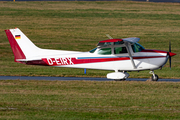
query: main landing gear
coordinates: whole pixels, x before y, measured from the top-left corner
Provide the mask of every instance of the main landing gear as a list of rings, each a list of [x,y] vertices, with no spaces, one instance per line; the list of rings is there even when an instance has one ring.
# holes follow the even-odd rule
[[[159,78],[158,75],[155,74],[154,71],[151,71],[148,73],[152,74],[151,80],[154,81],[158,81]]]
[[[124,72],[118,72],[108,73],[107,76],[108,79],[114,79],[116,81],[125,81],[127,77],[128,79],[129,75],[127,72],[123,71]],[[158,81],[159,78],[158,75],[155,74],[153,70],[152,70],[148,73],[152,74],[152,76],[150,80],[151,81]]]

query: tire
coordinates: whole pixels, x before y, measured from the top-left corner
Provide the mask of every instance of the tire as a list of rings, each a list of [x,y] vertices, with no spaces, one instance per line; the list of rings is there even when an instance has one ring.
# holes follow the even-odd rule
[[[114,79],[114,81],[125,81],[127,79]]]
[[[152,74],[151,80],[152,78],[152,81],[158,81],[159,78],[158,75],[155,74],[155,78]]]

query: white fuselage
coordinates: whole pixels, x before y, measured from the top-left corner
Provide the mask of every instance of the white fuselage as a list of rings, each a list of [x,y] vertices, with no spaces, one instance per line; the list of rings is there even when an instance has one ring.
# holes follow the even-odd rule
[[[77,52],[65,51],[51,50],[47,50],[46,55],[39,56],[39,57],[35,59],[42,59],[47,65],[57,67],[63,67],[78,68],[97,69],[106,70],[125,71],[133,71],[148,70],[152,70],[157,69],[161,67],[166,63],[168,58],[167,54],[168,53],[164,51],[160,51],[144,50],[143,51],[134,53],[131,48],[131,50],[132,54],[136,68],[133,68],[131,61],[128,55],[128,53],[125,53],[116,55],[112,53],[113,54],[107,55],[99,55],[97,51],[101,48],[98,48],[94,53],[86,52]],[[47,52],[52,53],[48,55],[47,56]],[[53,56],[53,53],[57,53],[55,54]]]

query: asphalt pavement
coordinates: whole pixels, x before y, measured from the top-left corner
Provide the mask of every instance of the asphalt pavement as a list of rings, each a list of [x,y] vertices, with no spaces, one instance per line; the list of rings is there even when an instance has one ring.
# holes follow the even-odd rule
[[[0,76],[0,80],[44,80],[57,81],[55,80],[64,81],[70,81],[77,80],[92,81],[113,81],[113,80],[105,78],[101,78],[87,77],[46,77],[38,76],[40,77],[32,76]],[[159,79],[158,82],[180,82],[180,79]],[[125,80],[127,81],[146,81],[150,78],[129,78],[127,79]]]

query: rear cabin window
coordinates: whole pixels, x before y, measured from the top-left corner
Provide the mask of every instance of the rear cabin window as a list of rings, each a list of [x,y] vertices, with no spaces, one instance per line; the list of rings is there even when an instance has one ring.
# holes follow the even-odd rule
[[[139,52],[145,49],[143,46],[137,43],[133,44],[132,47],[133,52],[136,52],[134,53]]]
[[[99,50],[98,53],[98,54],[103,55],[109,55],[113,52],[111,52],[111,48],[103,48]]]
[[[118,54],[127,53],[127,51],[126,47],[115,47],[114,50],[114,54]]]
[[[94,53],[95,52],[97,48],[95,48],[89,51],[90,53]]]

